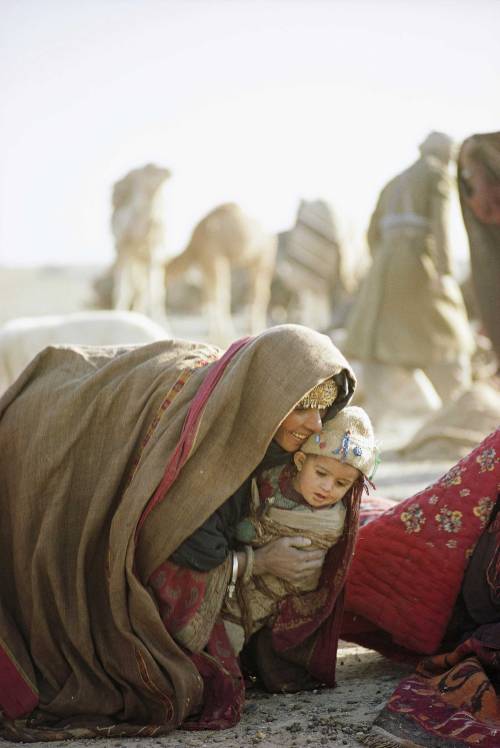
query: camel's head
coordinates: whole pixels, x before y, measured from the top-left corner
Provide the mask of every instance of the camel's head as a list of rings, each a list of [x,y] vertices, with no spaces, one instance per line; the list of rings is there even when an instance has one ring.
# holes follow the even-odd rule
[[[144,166],[142,170],[142,178],[147,185],[152,194],[165,182],[165,181],[171,177],[171,173],[169,169],[163,167],[159,167],[152,163],[151,163]]]

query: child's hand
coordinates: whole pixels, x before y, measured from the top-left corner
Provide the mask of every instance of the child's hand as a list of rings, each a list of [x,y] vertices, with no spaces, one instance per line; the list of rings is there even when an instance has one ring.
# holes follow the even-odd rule
[[[299,583],[309,578],[311,574],[322,567],[326,554],[324,550],[307,550],[311,543],[310,539],[299,536],[294,537],[285,537],[271,542],[256,550],[253,571],[254,575],[260,575],[266,573],[272,574],[291,583]]]

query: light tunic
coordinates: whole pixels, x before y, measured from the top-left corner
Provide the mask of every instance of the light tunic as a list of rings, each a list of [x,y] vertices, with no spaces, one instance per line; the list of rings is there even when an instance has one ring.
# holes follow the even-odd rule
[[[473,341],[460,289],[452,275],[448,239],[448,217],[450,181],[446,167],[435,156],[425,155],[392,180],[382,191],[368,229],[368,242],[374,259],[347,322],[347,337],[343,348],[345,355],[362,360],[419,368],[435,363],[452,362],[473,351]]]

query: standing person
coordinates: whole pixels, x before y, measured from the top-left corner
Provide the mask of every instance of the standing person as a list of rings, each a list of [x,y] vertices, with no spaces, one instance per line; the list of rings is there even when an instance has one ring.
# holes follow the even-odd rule
[[[301,326],[285,325],[234,343],[224,354],[213,346],[180,340],[163,341],[136,348],[48,348],[39,354],[6,393],[0,403],[0,467],[3,517],[0,527],[0,663],[1,735],[9,739],[31,741],[99,736],[164,734],[182,725],[195,729],[227,727],[239,720],[244,697],[243,677],[216,614],[206,643],[196,654],[178,645],[164,625],[149,578],[164,560],[191,553],[200,539],[210,557],[206,571],[189,572],[193,599],[216,611],[235,572],[233,529],[244,514],[250,478],[259,467],[285,463],[304,441],[349,402],[356,382],[347,362],[327,337]],[[340,591],[333,579],[321,601],[297,611],[283,638],[271,644],[276,657],[294,657],[296,649],[310,653],[301,671],[315,678],[331,677],[337,647],[324,649],[338,623],[337,604]],[[265,570],[291,580],[306,576],[323,564],[324,552],[297,548],[284,537],[259,550]],[[302,399],[316,389],[317,408]]]
[[[458,160],[458,179],[461,207],[470,247],[471,273],[476,302],[486,333],[490,338],[500,367],[500,303],[499,298],[500,276],[500,132],[473,135],[466,139],[462,145]]]
[[[251,635],[265,626],[271,630],[279,614],[280,602],[290,595],[300,595],[316,590],[320,584],[321,568],[312,571],[308,576],[294,584],[272,574],[262,572],[255,560],[259,548],[280,537],[296,537],[299,532],[310,540],[313,548],[330,551],[336,545],[336,573],[345,574],[347,565],[344,558],[348,547],[352,549],[357,531],[357,518],[362,494],[375,469],[377,454],[372,426],[367,415],[361,408],[347,406],[336,416],[325,423],[320,433],[311,435],[285,466],[276,466],[258,474],[252,485],[253,491],[249,515],[237,525],[236,534],[245,563],[243,576],[232,595],[227,595],[222,610],[224,622],[235,651],[239,652]],[[345,522],[348,515],[351,523]]]
[[[343,349],[347,355],[362,362],[366,381],[374,400],[383,400],[391,390],[391,366],[424,370],[444,403],[453,399],[470,385],[470,356],[474,346],[460,290],[452,275],[448,231],[448,213],[450,193],[448,166],[452,156],[453,143],[444,133],[432,132],[420,146],[420,156],[414,164],[390,181],[382,191],[370,222],[367,236],[373,262],[347,323],[347,337]]]

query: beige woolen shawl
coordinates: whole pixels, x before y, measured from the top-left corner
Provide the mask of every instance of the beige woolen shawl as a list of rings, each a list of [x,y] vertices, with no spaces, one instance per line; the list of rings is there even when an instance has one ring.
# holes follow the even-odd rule
[[[15,655],[25,663],[25,673],[39,691],[41,711],[36,718],[42,728],[25,734],[24,739],[48,739],[42,729],[61,719],[70,737],[72,724],[81,726],[80,734],[136,734],[142,726],[158,735],[178,726],[202,702],[202,679],[194,666],[168,634],[144,580],[238,488],[263,457],[278,425],[307,391],[326,378],[346,370],[350,396],[356,383],[347,362],[327,337],[302,326],[286,325],[269,329],[249,342],[235,354],[203,409],[186,463],[163,501],[150,512],[139,533],[138,524],[165,471],[193,399],[222,352],[210,346],[181,340],[164,341],[136,348],[48,348],[41,352],[0,400],[0,468],[2,500],[0,539],[0,636],[5,642],[17,640]]]

